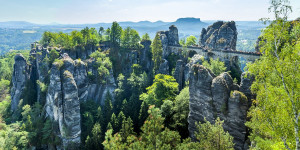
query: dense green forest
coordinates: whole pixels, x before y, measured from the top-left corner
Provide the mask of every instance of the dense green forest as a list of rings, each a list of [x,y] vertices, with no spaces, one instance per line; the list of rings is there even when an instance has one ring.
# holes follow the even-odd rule
[[[160,74],[159,69],[162,62],[163,48],[158,33],[152,40],[147,33],[142,36],[135,30],[129,27],[123,29],[117,22],[113,22],[110,28],[85,28],[79,31],[73,31],[69,33],[57,32],[44,32],[38,44],[49,48],[49,55],[42,60],[45,67],[54,68],[58,66],[61,71],[65,66],[59,52],[54,48],[62,48],[68,51],[85,50],[94,46],[99,48],[87,57],[96,61],[92,67],[97,69],[97,73],[88,72],[88,82],[106,85],[113,69],[113,75],[116,79],[117,87],[113,93],[107,92],[103,106],[92,100],[88,100],[80,103],[80,111],[81,143],[80,147],[70,144],[66,149],[165,149],[196,149],[221,150],[234,149],[233,137],[229,133],[224,131],[223,126],[224,121],[218,118],[212,122],[196,122],[195,141],[189,137],[188,125],[189,105],[190,96],[188,82],[181,90],[174,76],[174,67],[176,62],[169,58],[170,66],[170,75]],[[262,55],[259,60],[252,63],[248,63],[245,70],[256,78],[251,87],[251,91],[256,94],[256,99],[251,100],[252,105],[248,112],[248,120],[246,124],[250,131],[249,137],[251,141],[250,149],[300,149],[299,135],[300,99],[300,20],[288,21],[288,13],[292,10],[286,1],[272,0],[270,9],[275,14],[275,20],[263,20],[269,23],[260,36],[259,48]],[[32,91],[34,85],[39,85],[42,99],[46,99],[45,95],[50,85],[49,69],[44,82],[38,80],[33,85],[31,81],[25,84],[25,91],[16,111],[11,111],[11,99],[10,95],[12,84],[14,58],[17,53],[21,53],[29,63],[33,58],[29,51],[11,51],[0,57],[0,150],[17,149],[55,149],[54,145],[61,145],[59,138],[55,132],[53,121],[47,116],[43,101],[38,103]],[[133,63],[129,75],[122,74],[122,65],[125,54],[136,51],[140,52],[144,47],[141,43],[147,41],[151,41],[151,61],[153,61],[153,68],[147,73],[140,64]],[[226,71],[225,64],[217,59],[203,60],[202,65],[217,76]],[[191,35],[179,41],[182,46],[192,46],[197,44],[197,38]],[[254,39],[250,39],[247,50],[254,49]],[[110,43],[110,49],[100,49],[102,43]],[[73,77],[68,71],[64,71],[62,76]],[[182,55],[186,61],[191,59],[189,54]],[[39,57],[42,53],[37,52]],[[76,61],[85,61],[80,59]]]

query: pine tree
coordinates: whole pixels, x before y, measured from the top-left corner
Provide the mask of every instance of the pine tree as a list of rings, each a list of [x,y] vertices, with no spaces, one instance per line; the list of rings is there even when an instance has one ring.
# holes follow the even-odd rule
[[[125,98],[122,103],[121,111],[124,112],[124,115],[127,116],[129,115],[128,106],[127,100]]]
[[[123,122],[126,120],[126,117],[122,111],[118,114],[118,118],[117,116],[118,120],[118,125],[116,130],[118,130],[115,132],[119,132],[122,127]]]
[[[110,92],[107,92],[105,98],[105,104],[103,108],[102,114],[104,122],[104,124],[106,127],[108,122],[109,123],[113,112],[112,110],[113,108],[111,100],[112,102],[112,98]]]
[[[101,150],[103,148],[102,145],[102,140],[103,140],[101,136],[102,135],[101,132],[101,125],[98,123],[96,123],[93,128],[91,134],[91,136],[88,136],[85,142],[86,143],[85,145],[86,149]]]
[[[156,35],[151,46],[152,50],[152,59],[154,63],[154,69],[153,67],[154,71],[153,69],[154,74],[157,74],[158,72],[159,67],[162,61],[162,55],[163,51],[162,44],[160,38],[158,34],[156,34]]]
[[[119,125],[118,119],[114,113],[113,113],[111,117],[110,122],[112,126],[112,129],[114,130],[114,134],[115,133],[119,131],[118,129]]]
[[[135,134],[133,130],[133,123],[130,117],[127,118],[127,119],[123,121],[120,132],[121,138],[122,136],[122,141],[124,142],[126,141],[128,136],[130,135],[134,135]]]

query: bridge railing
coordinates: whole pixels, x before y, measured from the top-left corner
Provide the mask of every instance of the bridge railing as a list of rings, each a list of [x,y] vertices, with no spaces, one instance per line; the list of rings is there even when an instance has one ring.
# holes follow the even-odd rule
[[[231,50],[219,50],[216,49],[212,50],[213,53],[213,51],[218,52],[231,53],[239,54],[250,55],[261,56],[261,53],[259,52],[248,52],[235,50],[229,49]],[[188,46],[185,48],[192,49],[198,49],[203,51],[206,52],[208,51],[206,48],[198,46]],[[175,46],[170,46],[173,47],[184,48],[183,46],[179,45],[173,45]]]

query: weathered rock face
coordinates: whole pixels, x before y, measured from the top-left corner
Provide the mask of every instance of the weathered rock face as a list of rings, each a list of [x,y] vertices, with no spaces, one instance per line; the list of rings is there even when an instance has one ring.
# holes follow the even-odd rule
[[[151,52],[151,41],[149,40],[144,40],[146,41],[142,41],[141,44],[145,47],[140,50],[139,60],[140,58],[140,64],[142,68],[142,70],[145,70],[147,74],[148,73],[149,73],[153,70],[153,66],[151,56],[152,55]]]
[[[213,114],[212,99],[211,86],[213,78],[212,76],[206,68],[201,65],[196,64],[194,65],[193,65],[190,72],[189,82],[189,89],[190,97],[189,108],[190,110],[188,118],[190,135],[194,140],[194,133],[196,130],[195,122],[204,122],[204,118],[211,122],[214,120]]]
[[[185,80],[184,75],[185,65],[183,61],[184,60],[177,60],[174,74],[174,78],[175,78],[179,85],[179,90],[183,89],[183,87],[185,82],[184,78]]]
[[[78,89],[76,83],[72,74],[67,70],[66,69],[63,73],[62,78],[62,84],[63,102],[62,111],[63,115],[62,122],[60,127],[61,135],[63,140],[63,144],[65,148],[70,147],[79,147],[81,142],[80,138],[81,134],[81,128],[80,124],[81,120],[80,115],[80,104],[78,96]]]
[[[205,47],[207,47],[213,49],[220,49],[224,50],[229,49],[235,50],[236,48],[237,34],[237,30],[234,21],[228,22],[219,21],[215,23],[207,28],[208,29],[203,28],[200,37],[200,44]]]
[[[175,25],[171,25],[169,28],[168,41],[168,45],[173,46],[175,46],[179,45],[179,41],[178,30],[176,26]]]
[[[168,46],[178,46],[179,44],[178,30],[176,26],[173,25],[169,27],[169,31],[160,31],[156,33],[160,36],[160,37],[163,49],[163,58],[167,58],[168,54],[169,56],[171,52],[168,48]]]
[[[251,86],[255,79],[256,78],[252,75],[246,72],[242,73],[241,77],[241,81],[239,89],[239,91],[243,92],[247,97],[248,99],[248,105],[250,108],[252,100],[253,99],[257,98],[256,97],[256,95],[251,92]]]
[[[246,119],[247,115],[248,105],[247,106],[248,101],[244,94],[238,91],[234,91],[230,97],[228,101],[228,110],[227,108],[228,113],[224,123],[224,129],[229,132],[230,135],[234,137],[233,143],[234,141],[235,145],[235,149],[241,150],[245,148],[244,147],[247,137],[246,136],[246,125],[245,127]]]
[[[87,66],[84,62],[79,60],[75,60],[74,62],[75,64],[74,77],[76,84],[78,88],[78,96],[80,101],[85,101],[87,100],[88,92],[87,87],[88,89],[88,85],[87,70]]]
[[[223,73],[216,77],[210,70],[197,63],[192,64],[188,64],[191,65],[189,72],[189,80],[190,100],[189,105],[190,111],[188,119],[189,125],[189,130],[191,138],[195,140],[194,133],[196,130],[195,122],[204,122],[204,117],[208,122],[214,123],[214,120],[218,117],[222,120],[224,120],[224,130],[227,131],[234,137],[235,149],[244,149],[244,145],[247,139],[246,134],[246,126],[244,125],[246,121],[247,111],[249,107],[247,98],[242,92],[236,91],[239,87],[239,86],[233,83],[233,79],[227,72]],[[243,89],[248,89],[251,84],[247,84],[250,83],[244,79],[244,85],[241,85]],[[191,61],[197,62],[196,57],[202,57],[195,55],[193,60]]]
[[[92,100],[99,104],[104,105],[105,97],[106,93],[109,91],[113,98],[114,97],[114,93],[113,92],[116,88],[116,84],[114,79],[112,70],[110,70],[109,76],[105,79],[100,79],[106,81],[104,84],[100,83],[99,84],[96,80],[94,81],[90,81],[88,82],[87,91],[87,98],[84,100]],[[91,76],[97,77],[98,71],[97,72],[97,68],[93,67],[95,66],[95,61],[94,59],[90,59],[88,60],[87,61],[87,71],[93,75]]]
[[[81,128],[80,125],[81,118],[80,117],[80,103],[78,95],[78,89],[75,80],[73,76],[75,66],[74,62],[67,54],[63,54],[63,60],[64,64],[54,63],[52,66],[50,74],[50,82],[46,99],[46,110],[47,114],[54,122],[54,127],[56,127],[55,133],[61,138],[64,148],[71,147],[79,147],[80,145]]]
[[[17,54],[14,59],[15,59],[14,69],[12,77],[12,83],[13,85],[11,91],[11,99],[12,97],[11,104],[11,110],[14,111],[18,108],[18,105],[20,101],[22,93],[25,88],[25,84],[28,78],[29,78],[28,69],[27,63],[25,58],[21,55],[23,54]]]
[[[163,59],[163,63],[160,64],[159,68],[159,72],[160,74],[164,74],[168,75],[169,73],[169,64],[167,60],[165,59]]]
[[[132,73],[132,68],[131,68],[133,64],[138,64],[138,52],[135,50],[128,52],[123,54],[122,59],[122,71],[123,75],[128,76]]]
[[[107,79],[103,79],[107,82],[105,84],[99,83],[90,83],[87,76],[90,71],[94,76],[98,73],[96,68],[94,66],[95,60],[91,59],[86,63],[80,60],[73,61],[68,55],[69,54],[63,53],[61,57],[63,64],[61,64],[58,62],[53,63],[50,73],[50,83],[48,89],[46,100],[46,108],[47,116],[54,121],[55,133],[61,138],[62,142],[64,148],[69,147],[80,146],[80,137],[81,133],[80,120],[80,102],[83,102],[87,100],[93,100],[100,104],[104,104],[105,96],[108,91],[113,95],[113,91],[116,89],[112,71]]]

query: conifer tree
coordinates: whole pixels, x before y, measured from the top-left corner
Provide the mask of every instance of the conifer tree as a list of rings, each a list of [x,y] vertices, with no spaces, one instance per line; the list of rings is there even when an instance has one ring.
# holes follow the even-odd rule
[[[152,59],[154,63],[154,67],[153,70],[154,74],[157,74],[158,72],[159,67],[162,61],[162,55],[163,51],[162,44],[160,38],[158,34],[157,33],[153,41],[151,46],[152,50],[151,53],[152,51]]]

